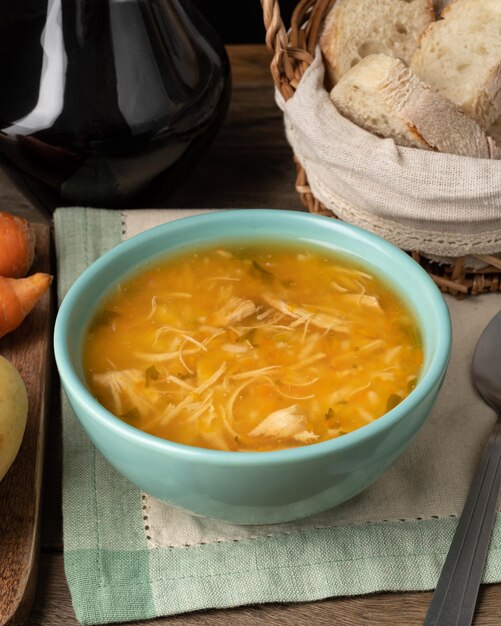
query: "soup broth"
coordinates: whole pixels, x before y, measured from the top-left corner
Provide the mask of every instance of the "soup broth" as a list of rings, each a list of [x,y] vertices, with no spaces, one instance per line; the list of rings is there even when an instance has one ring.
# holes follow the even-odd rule
[[[92,321],[84,341],[84,367],[88,387],[97,400],[113,414],[137,428],[162,438],[188,445],[230,451],[267,451],[312,444],[340,436],[374,421],[401,402],[414,388],[424,359],[419,328],[409,310],[385,283],[364,268],[321,248],[247,243],[194,250],[153,263],[120,284],[103,302]]]

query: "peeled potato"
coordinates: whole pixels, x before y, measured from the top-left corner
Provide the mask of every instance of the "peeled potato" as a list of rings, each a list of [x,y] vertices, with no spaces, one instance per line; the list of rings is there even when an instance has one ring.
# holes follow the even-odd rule
[[[28,410],[28,401],[26,387],[18,371],[8,360],[0,356],[0,481],[2,480],[13,462],[19,450],[26,426]]]

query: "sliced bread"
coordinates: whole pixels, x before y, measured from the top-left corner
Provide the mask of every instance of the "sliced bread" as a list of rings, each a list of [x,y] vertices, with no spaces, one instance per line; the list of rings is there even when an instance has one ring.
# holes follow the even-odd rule
[[[363,58],[374,53],[383,53],[399,58],[408,63],[417,47],[419,38],[427,26],[435,19],[432,0],[337,0],[326,18],[325,26],[320,40],[320,44],[332,84],[336,83],[346,72]]]
[[[442,13],[442,18],[427,28],[411,61],[410,66],[414,73],[433,89],[452,100],[459,108],[475,119],[483,129],[487,129],[501,114],[501,0],[456,0],[447,5]]]
[[[434,92],[415,76],[408,66],[399,60],[383,54],[369,55],[347,72],[330,93],[331,99],[341,114],[368,131],[379,136],[393,138],[398,145],[422,148],[460,155],[483,158],[499,158],[493,142],[470,117],[460,111],[446,98]]]

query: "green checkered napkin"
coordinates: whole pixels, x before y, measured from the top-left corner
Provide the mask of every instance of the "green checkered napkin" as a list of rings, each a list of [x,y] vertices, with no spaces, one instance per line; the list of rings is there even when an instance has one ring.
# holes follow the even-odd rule
[[[371,523],[340,523],[330,526],[304,528],[293,525],[286,531],[237,540],[225,540],[223,527],[218,541],[186,545],[176,541],[176,548],[164,542],[165,548],[150,540],[144,526],[144,495],[114,471],[95,449],[82,430],[63,393],[63,430],[64,446],[63,499],[65,569],[77,617],[84,625],[143,619],[207,608],[235,606],[252,603],[305,601],[340,595],[362,594],[385,590],[422,590],[434,588],[457,521],[449,516],[425,519],[382,521]],[[60,300],[78,275],[99,256],[120,242],[123,236],[121,214],[113,211],[74,208],[58,210],[55,215],[59,294]],[[501,523],[498,516],[484,578],[486,582],[501,582]]]

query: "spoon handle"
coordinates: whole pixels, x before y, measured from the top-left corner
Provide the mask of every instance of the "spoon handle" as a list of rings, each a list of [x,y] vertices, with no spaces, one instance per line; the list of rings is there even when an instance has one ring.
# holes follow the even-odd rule
[[[501,482],[501,416],[499,416],[486,446],[474,478],[435,591],[428,611],[423,626],[467,626],[471,624],[490,539]]]

